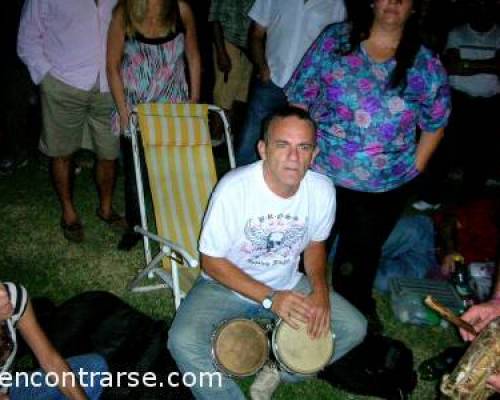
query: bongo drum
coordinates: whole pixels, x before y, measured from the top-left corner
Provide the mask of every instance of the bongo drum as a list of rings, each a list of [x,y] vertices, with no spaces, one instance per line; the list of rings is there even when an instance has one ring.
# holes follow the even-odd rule
[[[222,322],[215,331],[212,337],[212,356],[214,363],[219,370],[226,375],[236,377],[244,377],[253,375],[261,369],[269,358],[269,342],[266,330],[253,320],[239,318]]]
[[[489,377],[494,374],[500,373],[500,316],[489,324],[473,341],[453,371],[449,375],[444,375],[440,387],[441,391],[445,396],[444,398],[456,400],[486,400],[492,395],[494,391],[486,386],[486,382]]]
[[[272,337],[272,347],[273,353],[277,362],[281,368],[291,373],[305,375],[313,375],[321,370],[328,365],[332,357],[334,349],[334,334],[330,334],[314,339],[310,338],[307,332],[307,324],[301,322],[298,330],[294,329],[283,320],[279,320],[274,329]]]

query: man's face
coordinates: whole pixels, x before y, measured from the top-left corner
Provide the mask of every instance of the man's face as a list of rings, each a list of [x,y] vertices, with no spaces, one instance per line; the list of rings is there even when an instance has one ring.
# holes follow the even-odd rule
[[[298,190],[300,183],[318,152],[318,150],[315,145],[315,132],[312,124],[306,120],[302,120],[294,116],[274,119],[269,126],[269,133],[268,144],[263,141],[259,141],[258,146],[259,153],[264,162],[264,178],[270,189],[276,194],[283,197],[290,197]]]

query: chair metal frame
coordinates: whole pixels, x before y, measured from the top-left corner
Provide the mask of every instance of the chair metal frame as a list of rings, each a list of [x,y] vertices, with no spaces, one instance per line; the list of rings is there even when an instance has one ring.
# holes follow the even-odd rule
[[[141,221],[141,226],[135,226],[133,231],[143,235],[144,251],[146,265],[128,285],[128,289],[135,292],[143,292],[171,287],[174,296],[175,308],[177,309],[186,294],[180,287],[178,266],[183,264],[193,268],[199,267],[199,257],[188,252],[181,244],[175,243],[154,233],[149,230],[145,201],[145,197],[139,145],[139,132],[137,111],[135,107],[129,118],[129,129],[124,135],[131,140],[138,197]],[[223,122],[224,132],[230,166],[231,170],[235,168],[235,158],[230,125],[223,109],[213,105],[208,105],[208,111],[216,113]],[[164,283],[154,285],[140,286],[141,282],[146,278],[154,277],[159,279]],[[171,274],[162,267],[161,263],[164,257],[170,258],[172,267]],[[156,242],[161,246],[158,254],[153,257],[150,240]]]

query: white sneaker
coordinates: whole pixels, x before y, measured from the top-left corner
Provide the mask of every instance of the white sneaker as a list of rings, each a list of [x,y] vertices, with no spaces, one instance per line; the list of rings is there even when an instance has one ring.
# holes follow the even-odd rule
[[[439,209],[441,205],[440,203],[434,204],[432,204],[422,200],[415,202],[412,205],[412,207],[419,211],[424,211],[435,210]]]
[[[279,385],[280,381],[280,375],[277,367],[273,364],[267,363],[262,369],[256,376],[256,377],[250,388],[250,396],[252,400],[271,400],[273,394]]]

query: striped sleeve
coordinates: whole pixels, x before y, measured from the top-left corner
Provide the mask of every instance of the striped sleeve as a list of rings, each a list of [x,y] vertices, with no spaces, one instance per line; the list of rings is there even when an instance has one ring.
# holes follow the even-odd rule
[[[27,290],[23,286],[9,282],[4,282],[3,284],[6,289],[12,305],[13,309],[13,313],[11,319],[14,326],[16,325],[23,315],[27,307],[28,301],[28,297]]]

